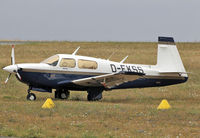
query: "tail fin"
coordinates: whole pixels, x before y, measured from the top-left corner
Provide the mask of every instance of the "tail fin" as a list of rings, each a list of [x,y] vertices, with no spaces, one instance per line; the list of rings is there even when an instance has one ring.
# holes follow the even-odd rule
[[[159,37],[158,40],[159,41],[158,46],[157,64],[156,66],[160,73],[164,73],[166,72],[171,73],[176,72],[185,73],[187,75],[184,67],[180,56],[176,46],[173,38],[171,37]]]

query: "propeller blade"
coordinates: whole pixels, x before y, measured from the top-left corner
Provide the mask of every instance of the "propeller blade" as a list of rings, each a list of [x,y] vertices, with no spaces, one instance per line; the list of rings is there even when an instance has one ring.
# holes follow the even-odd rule
[[[11,72],[7,78],[4,83],[6,84],[8,81],[11,75]]]
[[[11,64],[14,65],[15,64],[15,60],[14,47],[16,46],[12,45],[11,58]]]
[[[18,78],[21,80],[21,77],[19,73],[18,72],[16,73]]]

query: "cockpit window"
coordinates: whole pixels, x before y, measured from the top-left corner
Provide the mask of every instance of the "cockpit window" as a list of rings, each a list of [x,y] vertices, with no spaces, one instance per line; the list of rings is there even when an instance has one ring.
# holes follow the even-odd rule
[[[53,55],[55,56],[50,57],[40,63],[44,63],[54,66],[56,66],[58,62],[59,58],[59,56],[57,55]]]

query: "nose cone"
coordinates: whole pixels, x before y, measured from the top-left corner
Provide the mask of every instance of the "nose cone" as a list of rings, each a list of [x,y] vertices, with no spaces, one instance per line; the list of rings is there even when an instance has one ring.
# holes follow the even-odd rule
[[[11,73],[16,73],[17,69],[17,66],[15,65],[9,65],[11,66],[7,66],[2,69],[4,70]]]

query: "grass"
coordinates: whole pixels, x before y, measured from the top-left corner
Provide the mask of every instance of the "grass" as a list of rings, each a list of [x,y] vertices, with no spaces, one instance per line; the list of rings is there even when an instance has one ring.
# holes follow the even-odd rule
[[[79,137],[86,138],[107,137],[107,138],[124,137],[200,137],[200,84],[200,66],[199,62],[200,56],[200,43],[178,43],[177,45],[186,69],[190,73],[188,82],[178,85],[156,88],[134,89],[107,91],[103,93],[104,99],[98,102],[88,102],[86,99],[87,93],[72,91],[69,100],[65,101],[55,100],[53,94],[45,93],[40,93],[34,92],[37,96],[37,101],[31,102],[26,100],[26,92],[28,87],[24,84],[20,83],[13,75],[5,86],[3,82],[9,74],[0,69],[0,74],[0,136],[25,137],[33,138],[44,137]],[[127,63],[145,64],[156,64],[157,47],[157,43],[134,43],[104,42],[44,42],[40,43],[32,43],[17,45],[15,51],[16,63],[40,62],[46,58],[58,53],[72,53],[79,45],[81,48],[78,52],[79,55],[89,56],[107,59],[114,50],[115,54],[109,60],[120,61],[128,54]],[[10,64],[10,59],[11,47],[7,45],[0,45],[0,66],[1,68]],[[156,109],[162,99],[167,99],[172,108],[168,110],[161,111]],[[52,98],[56,106],[52,109],[42,109],[41,106],[48,97]]]

